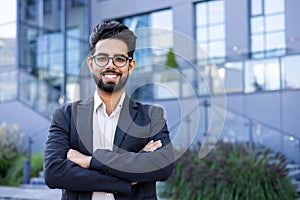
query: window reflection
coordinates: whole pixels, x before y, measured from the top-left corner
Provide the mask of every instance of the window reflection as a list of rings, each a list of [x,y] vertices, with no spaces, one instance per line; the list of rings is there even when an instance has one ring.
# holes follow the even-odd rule
[[[262,33],[264,30],[264,21],[263,17],[256,17],[251,19],[251,24],[252,32],[253,34],[258,33]]]
[[[251,0],[251,19],[250,17],[251,24],[251,50],[253,58],[260,58],[284,55],[286,46],[285,37],[285,15],[284,0],[272,1],[274,0]]]
[[[232,62],[230,63],[226,63],[223,68],[221,68],[223,71],[224,76],[220,78],[222,78],[226,92],[227,93],[238,92],[242,92],[243,90],[243,63],[241,62]]]
[[[266,45],[267,49],[281,49],[285,47],[281,42],[281,41],[285,39],[285,33],[283,32],[276,32],[274,33],[270,33],[270,34],[266,36]]]
[[[284,12],[285,7],[284,4],[284,0],[275,0],[277,1],[271,0],[265,0],[265,2],[263,3],[265,3],[264,7],[265,11],[266,14],[279,13]]]
[[[252,0],[251,8],[253,16],[254,15],[258,15],[262,14],[262,0]]]
[[[137,62],[137,66],[142,66],[146,64],[153,63],[164,63],[166,58],[166,53],[169,49],[173,47],[173,36],[171,31],[164,31],[167,30],[173,30],[173,18],[171,9],[166,9],[168,10],[164,10],[145,14],[119,19],[123,23],[138,34],[137,47],[136,46],[137,51],[135,53],[135,59]],[[150,31],[146,31],[141,28],[151,27],[153,29]]]
[[[285,19],[283,14],[279,14],[281,15],[267,16],[266,19],[266,31],[273,31],[280,30],[284,30],[285,26],[285,22],[284,21]]]
[[[217,23],[223,23],[224,21],[224,2],[222,1],[210,1],[212,2],[208,2],[208,9],[209,19],[208,23],[212,24]]]
[[[214,62],[219,63],[224,62],[226,53],[225,50],[225,15],[224,0],[219,0],[215,1],[201,2],[195,5],[196,15],[196,40],[200,42],[197,54],[198,64],[202,64],[209,61],[207,57],[203,58],[199,52],[206,51],[209,57],[213,59]]]
[[[282,58],[282,82],[283,88],[288,89],[299,89],[300,87],[300,78],[299,80],[300,69],[299,65],[300,61],[300,56],[288,56],[290,57],[286,57]]]
[[[273,59],[271,60],[267,60],[249,61],[245,63],[245,91],[246,93],[255,92],[265,91],[278,90],[280,89],[280,71],[279,64],[277,59]]]
[[[168,90],[168,88],[153,84],[149,84],[143,85],[142,82],[146,80],[150,82],[154,80],[161,82],[164,78],[164,74],[151,74],[156,64],[161,66],[165,64],[167,56],[167,54],[173,46],[173,34],[171,30],[173,30],[173,16],[171,8],[166,10],[158,11],[150,13],[118,19],[136,33],[138,37],[134,58],[136,61],[137,65],[135,72],[136,80],[128,83],[130,86],[127,88],[138,88],[133,93],[133,98],[145,100],[143,99],[155,99],[174,98],[174,94]],[[164,85],[172,89],[178,93],[179,89],[179,83],[178,78],[175,80],[171,80],[165,81]],[[152,29],[142,29],[148,27]]]

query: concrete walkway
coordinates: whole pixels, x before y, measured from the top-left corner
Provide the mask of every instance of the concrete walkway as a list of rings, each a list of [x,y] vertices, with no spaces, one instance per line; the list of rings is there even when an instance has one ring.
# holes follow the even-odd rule
[[[0,200],[56,200],[60,199],[61,195],[61,190],[57,189],[53,190],[46,187],[14,187],[0,186]]]

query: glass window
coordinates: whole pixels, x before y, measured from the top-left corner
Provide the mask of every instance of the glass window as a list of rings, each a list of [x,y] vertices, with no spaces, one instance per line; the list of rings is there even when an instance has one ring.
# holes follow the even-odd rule
[[[9,65],[14,68],[15,67],[16,59],[16,39],[14,38],[7,38],[3,37],[2,39],[0,36],[0,66],[5,66]],[[0,33],[1,31],[1,25],[0,27]]]
[[[225,40],[225,15],[224,0],[216,0],[214,1],[210,1],[200,2],[195,5],[196,19],[196,39],[200,45],[197,50],[197,56],[198,64],[202,64],[208,61],[208,57],[212,58],[215,63],[219,63],[224,62],[226,54]],[[208,56],[203,56],[203,50],[205,50]]]
[[[279,14],[281,15],[275,15],[267,16],[266,19],[266,31],[273,31],[280,30],[284,30],[285,26],[285,19],[283,14]]]
[[[284,89],[299,89],[300,87],[300,81],[299,77],[300,73],[300,69],[299,65],[300,61],[300,56],[298,55],[296,56],[291,56],[282,58],[282,85]]]
[[[211,56],[216,58],[217,57],[221,57],[225,54],[225,50],[224,48],[225,44],[224,41],[218,41],[216,42],[212,42],[208,45],[210,45],[210,50],[208,51],[212,52]]]
[[[198,94],[201,95],[210,95],[209,90],[211,83],[208,81],[210,81],[210,77],[211,71],[210,72],[211,66],[209,65],[205,65],[197,68],[198,72],[197,74],[198,86]]]
[[[271,60],[265,60],[249,61],[245,63],[245,91],[246,93],[253,92],[265,91],[278,90],[280,89],[280,71],[279,64],[277,59],[273,59]]]
[[[196,11],[197,9],[196,16],[196,20],[197,18],[196,25],[199,26],[205,26],[207,22],[207,5],[204,3],[199,3],[197,4],[196,5]]]
[[[16,79],[17,80],[18,80],[17,71],[15,70],[4,70],[2,69],[0,73],[0,103],[3,101],[12,100],[17,98],[17,89],[18,87]]]
[[[207,32],[207,28],[206,27],[202,27],[198,29],[197,34],[197,38],[199,42],[206,41],[208,40]]]
[[[219,25],[215,26],[211,26],[209,30],[209,39],[212,40],[222,39],[225,38],[225,33],[224,26],[222,25]]]
[[[265,6],[264,4],[265,13],[268,14],[276,13],[280,13],[284,12],[285,9],[284,0],[265,0]]]
[[[167,56],[166,56],[170,49],[173,48],[173,32],[170,30],[173,30],[173,13],[171,9],[163,10],[149,13],[125,18],[118,20],[126,25],[135,32],[138,38],[134,57],[137,63],[135,73],[136,77],[141,77],[146,78],[143,80],[148,80],[152,75],[153,68],[149,64],[154,65],[156,64],[163,65],[165,64]],[[134,91],[134,98],[143,99],[147,99],[147,100],[155,98],[157,99],[170,98],[174,98],[173,94],[165,87],[161,87],[161,85],[151,84],[147,84],[139,88]],[[179,87],[179,83],[178,79],[175,81],[166,81],[165,86],[172,88],[177,88],[176,91],[177,91]],[[161,75],[157,74],[154,76],[159,80]],[[129,87],[135,87],[136,83],[132,83]],[[150,29],[144,29],[148,27]],[[146,74],[146,77],[143,75]]]
[[[16,36],[16,23],[14,22],[10,22],[8,23],[0,24],[0,38],[15,38]]]
[[[196,68],[195,70],[192,66],[189,68],[183,69],[181,72],[180,78],[181,78],[182,96],[185,97],[189,97],[197,95],[197,94],[194,93],[197,91],[198,84],[197,86],[197,80],[198,82],[196,75],[199,72],[196,72]]]
[[[79,66],[81,62],[80,49],[80,41],[75,39],[68,38],[67,41],[67,73],[70,74],[76,75],[78,70],[78,66]]]
[[[251,0],[251,10],[251,47],[252,57],[257,58],[266,57],[277,56],[281,55],[285,53],[286,44],[285,35],[285,17],[284,0],[272,1],[274,0]],[[263,11],[260,7],[264,8]]]
[[[137,43],[137,50],[135,54],[135,59],[137,62],[137,66],[142,66],[149,63],[164,63],[166,58],[166,53],[169,49],[173,47],[173,35],[171,31],[165,31],[168,30],[173,30],[173,15],[172,10],[169,9],[136,16],[124,18],[119,20],[121,21],[137,34],[138,38]],[[147,27],[151,27],[151,30],[143,29],[139,29]],[[160,47],[161,51],[156,50]]]
[[[222,75],[223,73],[223,76],[221,77],[223,81],[225,89],[226,89],[226,93],[239,92],[243,92],[243,63],[241,62],[229,62],[231,63],[226,63],[223,68],[219,69],[219,74]],[[220,74],[220,70],[222,70],[221,72]]]
[[[224,2],[222,1],[210,1],[212,2],[208,2],[208,11],[209,19],[208,23],[212,24],[217,23],[223,23],[224,21]]]
[[[158,83],[160,84],[155,84],[154,91],[154,98],[157,99],[162,99],[177,98],[181,96],[180,87],[181,85],[179,80],[180,76],[180,74],[176,69],[168,68],[169,69],[164,69],[159,71],[157,70],[153,73],[154,79],[154,83]]]
[[[276,33],[271,33],[266,36],[266,49],[269,50],[276,49],[280,49],[285,48],[285,44],[284,43],[283,45],[281,41],[285,39],[285,33],[283,32],[274,32]]]
[[[150,18],[151,26],[153,28],[164,29],[173,30],[173,23],[169,23],[173,20],[170,20],[173,18],[171,10],[162,10],[164,11],[154,12],[150,14]]]
[[[264,18],[262,17],[254,17],[256,18],[252,18],[251,21],[252,34],[260,33],[264,32]]]
[[[252,0],[251,3],[252,16],[253,15],[258,15],[262,14],[262,0]]]
[[[253,35],[251,40],[252,50],[256,52],[261,51],[263,49],[264,45],[264,39],[263,35]]]

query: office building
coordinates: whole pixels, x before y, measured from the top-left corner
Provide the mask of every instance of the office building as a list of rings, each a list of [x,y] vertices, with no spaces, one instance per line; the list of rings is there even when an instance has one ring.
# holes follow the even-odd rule
[[[128,94],[141,101],[163,105],[166,111],[169,128],[178,148],[189,146],[194,140],[209,141],[208,136],[212,136],[212,141],[223,140],[229,142],[253,142],[259,145],[264,145],[283,153],[296,162],[300,162],[300,125],[296,121],[300,116],[300,108],[298,104],[300,97],[300,82],[298,76],[300,69],[297,65],[300,61],[300,27],[296,24],[300,14],[297,9],[300,5],[298,0],[217,0],[203,1],[197,0],[157,1],[135,0],[130,1],[112,0],[69,0],[65,1],[55,0],[18,0],[18,53],[17,70],[18,88],[14,99],[25,103],[28,107],[44,116],[47,124],[51,111],[61,103],[92,94],[93,88],[88,85],[90,78],[84,70],[85,66],[84,61],[88,53],[88,36],[92,27],[102,20],[119,20],[137,33],[138,39],[136,54],[137,66],[128,86]]]

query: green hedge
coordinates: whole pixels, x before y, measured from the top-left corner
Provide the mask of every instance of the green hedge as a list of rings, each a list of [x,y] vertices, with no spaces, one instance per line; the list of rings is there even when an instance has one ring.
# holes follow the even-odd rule
[[[287,200],[296,199],[297,193],[287,174],[288,172],[285,166],[287,162],[286,158],[281,154],[272,152],[268,149],[262,149],[254,148],[251,155],[248,147],[243,144],[218,143],[213,150],[208,156],[202,159],[197,158],[199,148],[185,152],[175,163],[175,169],[172,175],[166,184],[166,188],[163,194],[171,199],[182,200],[188,199],[191,200],[214,200],[218,199],[227,200],[251,200],[255,199],[264,200]]]

